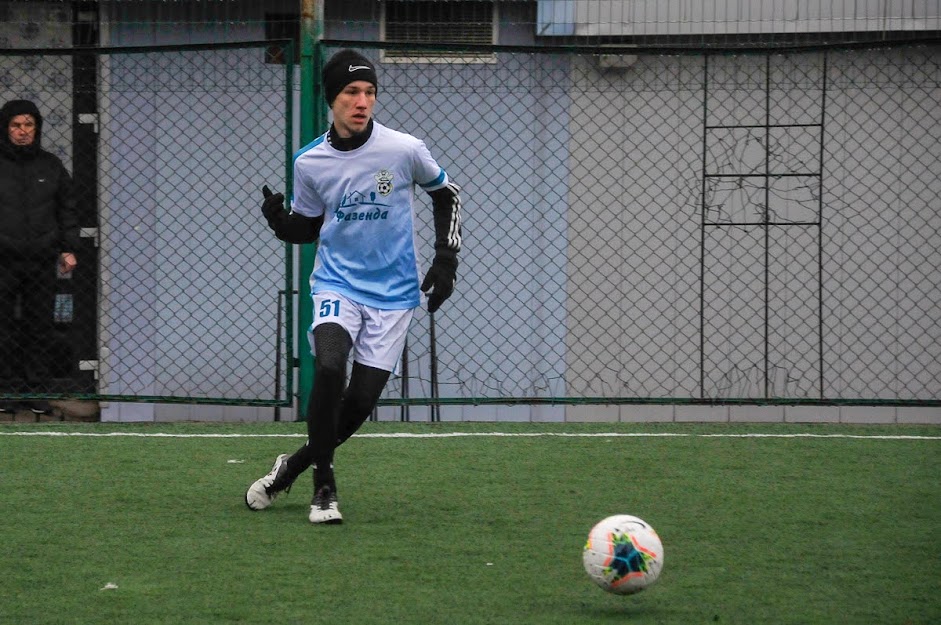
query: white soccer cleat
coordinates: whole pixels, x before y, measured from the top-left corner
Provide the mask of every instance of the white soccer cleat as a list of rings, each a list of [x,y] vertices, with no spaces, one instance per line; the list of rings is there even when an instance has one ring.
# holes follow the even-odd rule
[[[245,501],[247,506],[252,510],[262,510],[268,507],[272,503],[279,493],[290,489],[290,484],[286,487],[277,489],[273,488],[276,480],[283,467],[286,469],[286,461],[289,454],[281,454],[277,458],[271,470],[268,474],[254,482],[248,489],[245,495]]]
[[[342,523],[342,516],[338,508],[337,497],[335,491],[329,486],[322,486],[315,494],[310,508],[309,521],[316,524],[338,524]]]

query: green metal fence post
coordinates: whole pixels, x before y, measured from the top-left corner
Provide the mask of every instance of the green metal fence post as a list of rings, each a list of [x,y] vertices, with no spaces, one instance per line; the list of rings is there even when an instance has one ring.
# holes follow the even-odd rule
[[[294,374],[294,361],[296,353],[294,339],[296,335],[293,324],[295,323],[293,287],[295,276],[293,261],[293,251],[289,245],[285,245],[284,258],[285,268],[284,296],[282,301],[286,304],[284,312],[286,325],[285,338],[287,358],[285,392],[285,399],[290,401],[293,396],[295,387]],[[297,42],[290,41],[287,45],[284,55],[285,61],[285,166],[286,194],[293,187],[292,139],[293,137],[295,49]],[[275,407],[275,421],[280,421],[280,407]],[[282,327],[279,320],[278,327],[279,333]],[[276,375],[276,380],[280,381],[280,375]],[[276,393],[276,398],[280,399],[280,393]]]
[[[325,130],[327,116],[319,76],[323,60],[320,41],[323,34],[323,0],[301,0],[300,10],[301,20],[301,43],[300,143],[303,147]],[[306,342],[307,332],[312,322],[312,301],[310,296],[309,277],[312,270],[316,253],[316,244],[301,246],[299,256],[298,291],[298,338],[299,344],[298,419],[306,419],[308,399],[313,382],[314,361]]]

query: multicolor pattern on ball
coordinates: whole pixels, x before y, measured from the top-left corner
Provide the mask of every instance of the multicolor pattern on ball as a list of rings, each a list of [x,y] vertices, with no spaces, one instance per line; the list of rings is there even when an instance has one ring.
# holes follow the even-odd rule
[[[583,563],[586,571],[594,582],[606,590],[618,594],[632,594],[643,590],[658,579],[663,563],[664,556],[661,540],[653,528],[640,518],[629,515],[616,515],[606,518],[595,525],[590,532],[583,551]]]

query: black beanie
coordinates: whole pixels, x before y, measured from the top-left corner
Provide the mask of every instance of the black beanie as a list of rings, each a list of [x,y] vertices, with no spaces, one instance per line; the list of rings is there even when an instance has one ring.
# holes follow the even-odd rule
[[[332,104],[337,95],[350,83],[356,81],[365,81],[370,83],[378,90],[377,75],[374,64],[364,56],[352,49],[344,49],[334,54],[323,67],[322,80],[325,98],[328,105]]]

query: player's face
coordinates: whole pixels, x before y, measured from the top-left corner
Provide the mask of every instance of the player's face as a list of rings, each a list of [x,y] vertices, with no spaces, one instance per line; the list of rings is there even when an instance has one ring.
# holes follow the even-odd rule
[[[347,138],[364,131],[372,114],[376,99],[376,88],[370,83],[366,81],[355,81],[345,86],[343,90],[338,94],[332,105],[335,128],[340,137]]]
[[[12,117],[8,125],[8,133],[10,142],[14,145],[23,146],[27,146],[32,144],[35,138],[36,130],[36,125],[35,120],[32,115],[24,114]]]

